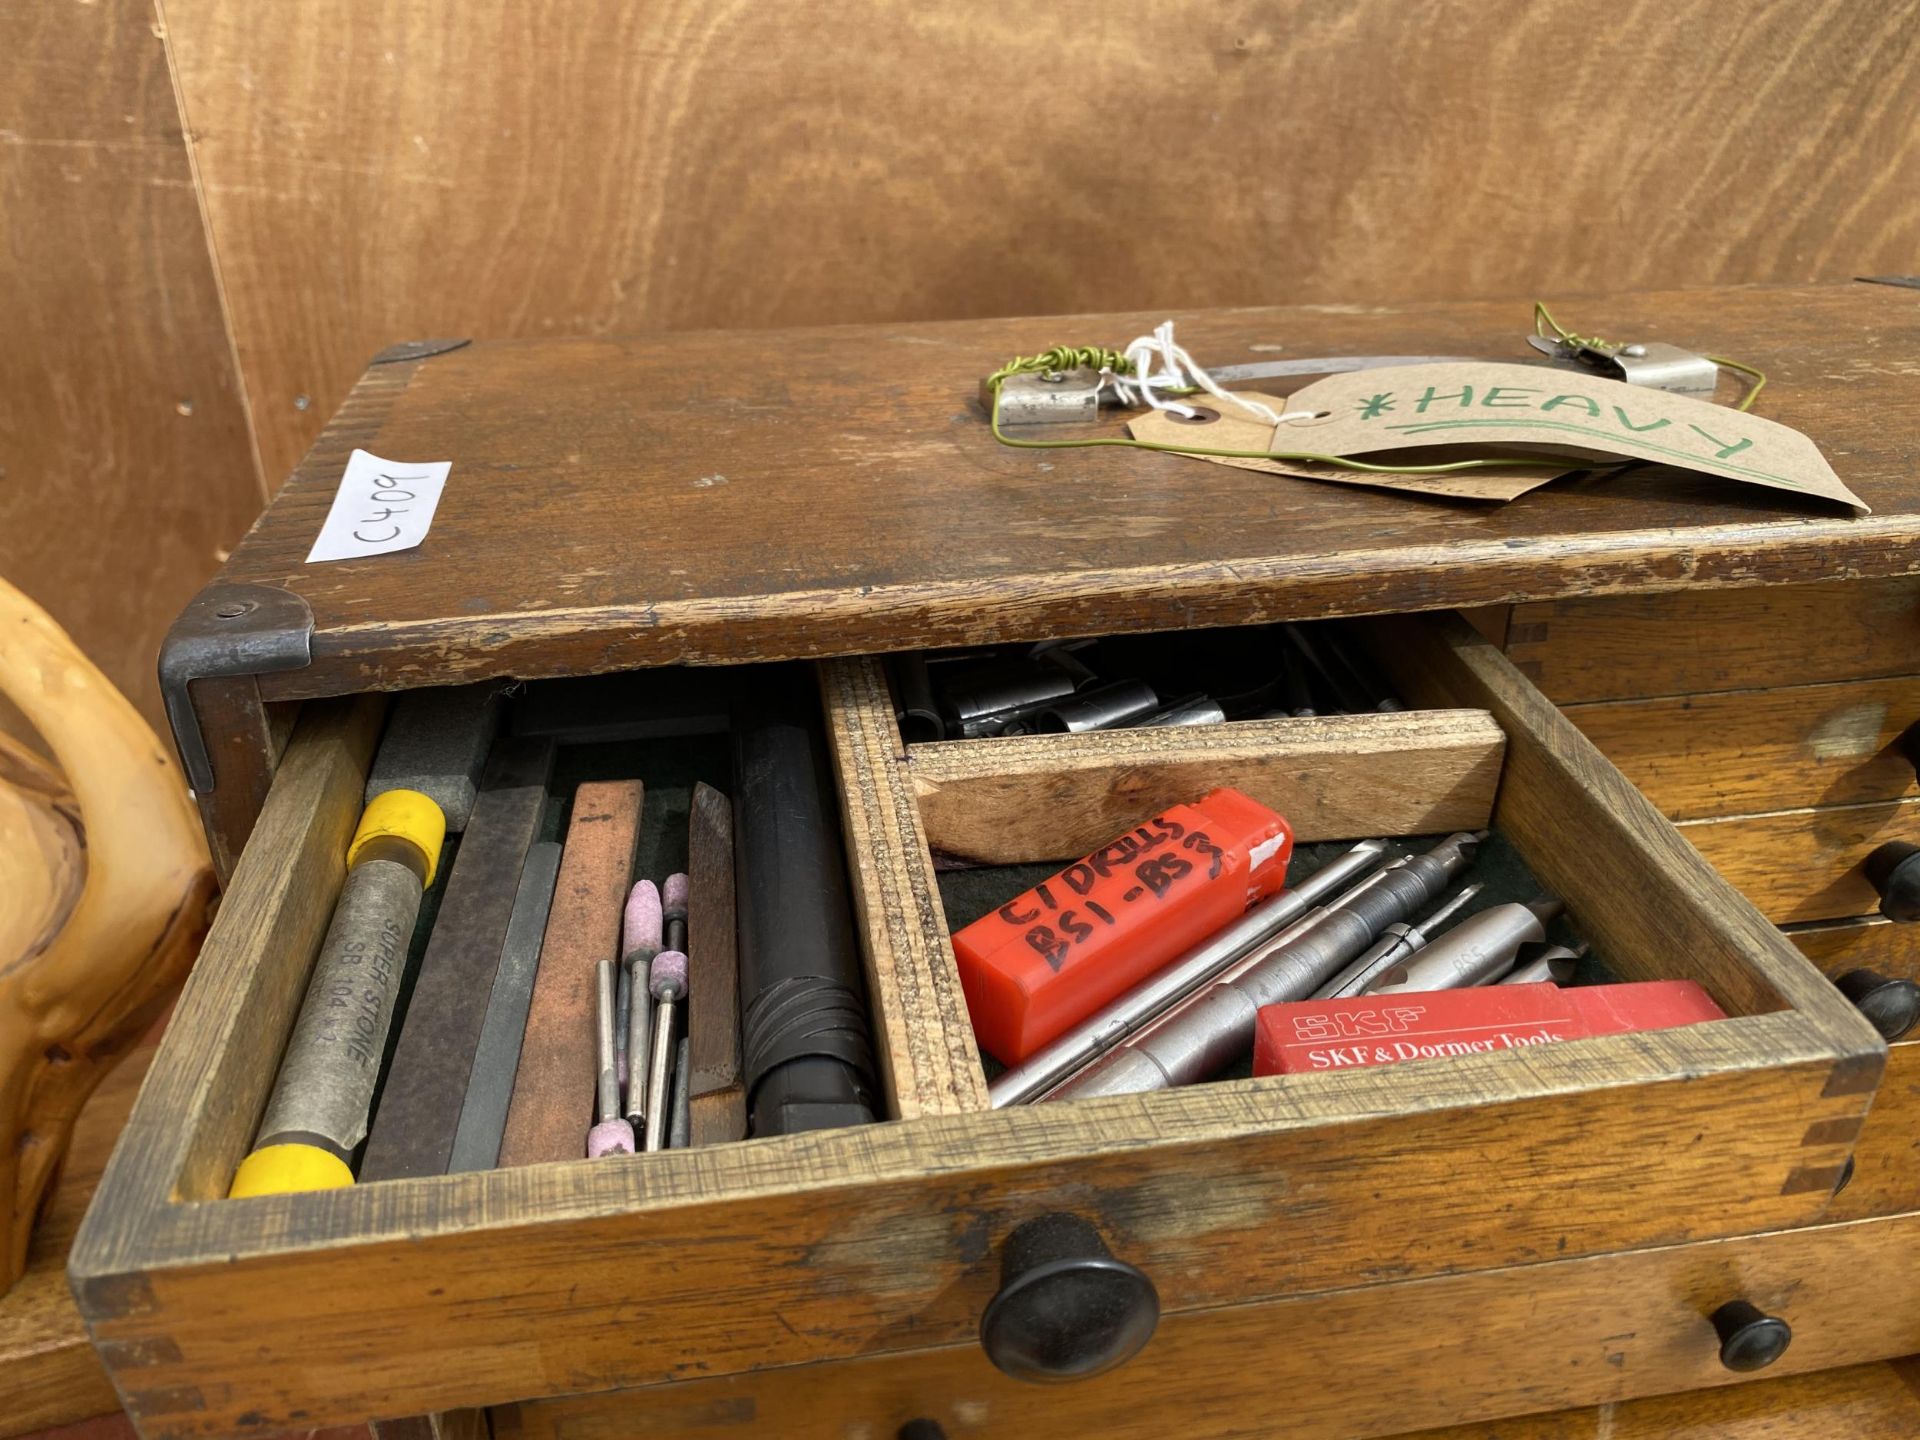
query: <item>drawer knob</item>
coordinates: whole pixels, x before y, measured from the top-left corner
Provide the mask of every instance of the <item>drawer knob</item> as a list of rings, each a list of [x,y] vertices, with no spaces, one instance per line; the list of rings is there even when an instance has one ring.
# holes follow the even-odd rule
[[[1791,1342],[1791,1329],[1785,1320],[1766,1314],[1746,1300],[1736,1300],[1723,1305],[1710,1317],[1721,1341],[1719,1354],[1722,1365],[1735,1372],[1753,1372],[1769,1366],[1783,1355]]]
[[[1835,985],[1873,1024],[1880,1035],[1888,1041],[1900,1039],[1908,1033],[1920,1019],[1920,986],[1909,980],[1890,978],[1870,969],[1861,968],[1847,972],[1836,979]]]
[[[1920,922],[1920,845],[1902,841],[1888,841],[1871,852],[1865,863],[1865,875],[1881,896],[1880,913],[1891,920],[1904,923]]]
[[[1016,1379],[1045,1383],[1082,1379],[1108,1371],[1134,1356],[1151,1338],[1159,1319],[1159,1300],[1153,1283],[1141,1270],[1115,1258],[1094,1226],[1072,1214],[1053,1213],[1022,1223],[1008,1237],[1003,1248],[1001,1286],[982,1315],[980,1338],[987,1357],[1001,1371]]]

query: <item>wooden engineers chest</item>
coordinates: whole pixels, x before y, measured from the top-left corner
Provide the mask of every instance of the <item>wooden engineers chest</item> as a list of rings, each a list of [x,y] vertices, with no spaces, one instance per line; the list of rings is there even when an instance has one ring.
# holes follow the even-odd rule
[[[1577,303],[1589,327],[1751,358],[1773,377],[1761,411],[1810,434],[1875,513],[1862,519],[1648,466],[1484,509],[1281,479],[1130,451],[1017,452],[995,446],[973,397],[980,377],[1016,353],[1139,334],[1162,315],[505,343],[426,342],[382,355],[178,631],[163,667],[227,895],[70,1262],[77,1300],[129,1412],[146,1437],[218,1437],[492,1406],[496,1434],[884,1436],[921,1417],[955,1434],[1367,1436],[1732,1382],[1708,1315],[1743,1299],[1794,1327],[1774,1375],[1920,1351],[1920,1290],[1903,1258],[1920,1235],[1920,1042],[1887,1045],[1819,970],[1920,975],[1913,932],[1875,919],[1858,864],[1879,839],[1920,835],[1914,772],[1889,746],[1920,706],[1920,290],[1851,284],[1617,296]],[[818,658],[890,1124],[697,1149],[228,1201],[336,894],[387,692],[493,676],[541,677]],[[1411,1065],[992,1111],[961,998],[930,856],[940,850],[1010,861],[1061,857],[1200,775],[1277,795],[1304,839],[1423,833],[1490,822],[1576,913],[1621,977],[1697,979],[1733,1018],[1703,1026]],[[1364,615],[1373,653],[1416,707],[1406,713],[921,746],[903,743],[875,654],[904,648]],[[1055,1211],[1080,1216],[1157,1285],[1163,1314],[1152,1343],[1118,1371],[1073,1385],[1022,1386],[986,1363],[976,1336],[1010,1228]],[[1183,341],[1211,364],[1285,354],[1522,353],[1523,304],[1227,311],[1179,317]],[[427,545],[365,562],[302,564],[350,450],[454,463]],[[1060,823],[1031,823],[1036,786]]]

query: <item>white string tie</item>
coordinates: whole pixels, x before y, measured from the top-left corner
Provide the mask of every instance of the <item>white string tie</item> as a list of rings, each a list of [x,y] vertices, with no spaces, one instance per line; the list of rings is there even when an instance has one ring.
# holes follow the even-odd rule
[[[1277,426],[1285,419],[1312,418],[1313,412],[1290,412],[1283,417],[1261,402],[1236,396],[1223,389],[1174,338],[1174,323],[1169,319],[1149,334],[1136,338],[1123,352],[1134,368],[1134,375],[1122,377],[1103,367],[1100,385],[1112,384],[1117,398],[1126,405],[1144,404],[1153,409],[1174,413],[1191,420],[1197,414],[1193,407],[1158,391],[1198,389],[1224,403],[1235,405],[1260,419]]]

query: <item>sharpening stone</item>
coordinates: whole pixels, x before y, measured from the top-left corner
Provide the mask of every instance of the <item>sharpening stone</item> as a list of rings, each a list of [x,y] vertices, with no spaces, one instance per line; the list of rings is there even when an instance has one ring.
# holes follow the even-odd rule
[[[403,693],[394,704],[369,775],[365,796],[368,802],[384,791],[403,788],[420,791],[436,801],[445,813],[449,832],[462,832],[467,826],[475,801],[478,781],[498,720],[503,690],[495,681],[462,686],[430,688]]]
[[[689,865],[688,950],[690,969],[687,1028],[691,1067],[690,1102],[691,1144],[704,1145],[744,1139],[746,1134],[746,1098],[742,1079],[735,916],[735,887],[731,807],[727,797],[706,784],[695,784],[689,814]]]
[[[362,1181],[446,1173],[496,973],[499,969],[519,878],[544,815],[555,749],[549,741],[502,737],[493,744],[411,995],[359,1175]]]
[[[596,991],[598,962],[619,959],[620,929],[639,837],[644,786],[637,780],[584,783],[576,790],[549,922],[536,977],[498,1163],[504,1167],[580,1158],[583,1137],[594,1122],[597,1074]]]
[[[497,1164],[539,957],[562,853],[559,841],[541,841],[530,847],[514,898],[512,912],[488,1001],[447,1166],[448,1174],[489,1169]]]

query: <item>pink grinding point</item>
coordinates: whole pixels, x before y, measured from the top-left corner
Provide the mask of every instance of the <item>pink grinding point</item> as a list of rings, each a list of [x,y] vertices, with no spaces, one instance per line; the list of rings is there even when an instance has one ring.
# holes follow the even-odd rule
[[[631,1154],[635,1152],[635,1138],[632,1126],[624,1117],[597,1123],[590,1130],[587,1137],[587,1158],[597,1158],[610,1154]]]
[[[630,957],[638,950],[650,956],[658,952],[662,944],[663,925],[661,899],[655,884],[650,880],[641,880],[633,886],[624,910],[623,935],[623,955]]]
[[[663,951],[654,957],[649,974],[649,992],[655,1000],[677,1001],[686,995],[688,986],[688,961],[686,955],[677,951]]]
[[[666,914],[679,916],[687,913],[690,884],[688,875],[684,873],[675,873],[668,876],[664,884],[663,895],[664,910]]]

